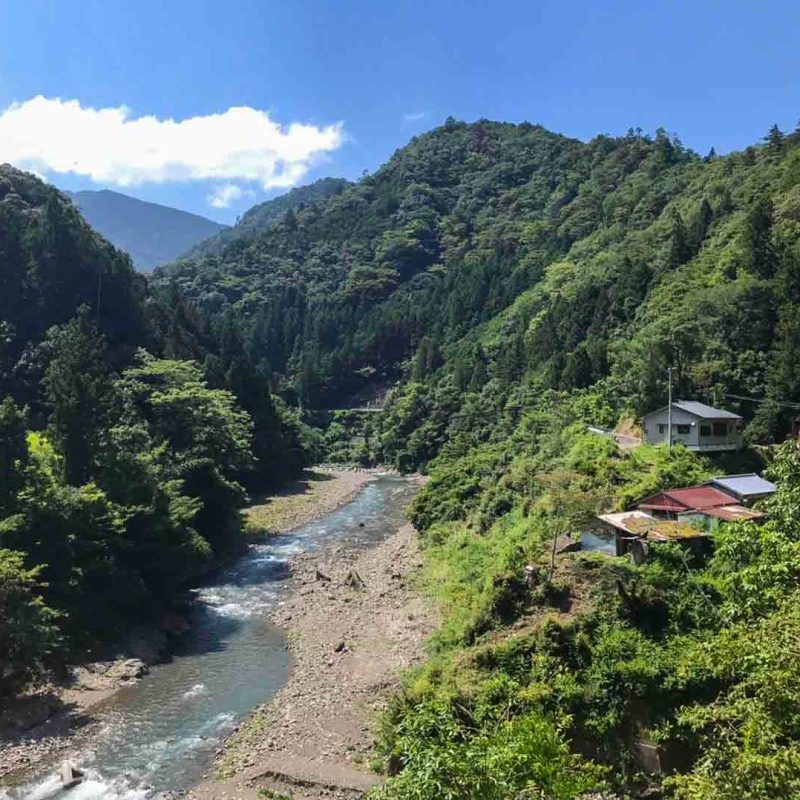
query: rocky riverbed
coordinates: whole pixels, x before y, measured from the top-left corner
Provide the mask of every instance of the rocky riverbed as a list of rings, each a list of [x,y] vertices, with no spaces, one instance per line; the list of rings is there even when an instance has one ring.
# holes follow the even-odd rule
[[[153,625],[135,629],[115,650],[115,656],[92,661],[71,668],[63,681],[50,684],[10,702],[0,711],[0,779],[15,772],[32,768],[41,761],[60,751],[66,752],[84,742],[96,729],[99,719],[98,708],[120,689],[138,680],[149,671],[150,666],[161,660],[170,647],[170,638],[183,633],[185,622],[182,616],[172,613]]]
[[[348,546],[346,541],[320,553],[296,555],[291,564],[295,589],[271,616],[274,622],[288,629],[293,665],[289,680],[270,703],[256,710],[223,747],[216,764],[216,779],[197,787],[190,795],[198,800],[228,800],[263,797],[258,790],[267,789],[296,798],[356,797],[381,780],[367,766],[373,743],[376,717],[398,685],[403,671],[424,659],[423,643],[436,624],[435,614],[417,589],[416,578],[422,564],[415,530],[407,524],[380,543],[362,551]]]

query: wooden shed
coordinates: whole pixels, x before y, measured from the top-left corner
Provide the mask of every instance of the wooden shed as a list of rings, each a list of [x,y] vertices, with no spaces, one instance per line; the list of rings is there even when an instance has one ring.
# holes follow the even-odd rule
[[[606,530],[614,536],[616,545],[616,554],[620,556],[631,552],[634,542],[643,543],[655,543],[671,541],[678,542],[690,549],[698,552],[702,550],[705,540],[709,537],[708,533],[684,522],[660,519],[640,510],[598,515],[597,519],[602,523]]]

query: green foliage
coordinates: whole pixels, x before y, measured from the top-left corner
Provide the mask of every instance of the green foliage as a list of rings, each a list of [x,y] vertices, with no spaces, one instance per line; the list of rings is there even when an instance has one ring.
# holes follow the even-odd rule
[[[0,506],[2,691],[15,692],[81,649],[121,634],[133,623],[146,620],[170,604],[176,592],[243,545],[240,510],[246,499],[243,483],[258,490],[298,473],[305,461],[304,429],[294,413],[270,394],[268,373],[252,358],[237,331],[223,319],[213,322],[179,295],[158,299],[132,270],[129,259],[96,235],[62,195],[33,177],[6,166],[0,168]]]
[[[391,757],[397,763],[407,765],[398,777],[389,780],[385,787],[373,793],[374,798],[401,798],[405,800],[433,800],[440,797],[449,800],[465,800],[476,797],[503,800],[510,797],[569,800],[584,792],[602,785],[603,771],[570,751],[567,743],[555,725],[545,717],[531,714],[508,720],[499,720],[493,725],[476,729],[464,718],[464,713],[455,702],[432,700],[422,704],[399,724],[392,743]]]
[[[709,466],[687,450],[642,447],[625,454],[611,441],[569,424],[554,431],[539,425],[533,452],[503,459],[504,445],[483,445],[452,461],[441,455],[413,508],[426,548],[425,583],[442,612],[444,624],[431,643],[433,656],[424,668],[412,676],[385,716],[381,747],[390,764],[404,771],[383,790],[387,797],[431,797],[439,775],[443,791],[466,791],[459,785],[461,752],[476,740],[489,750],[500,725],[551,720],[563,743],[580,742],[579,753],[609,767],[608,779],[622,791],[634,785],[637,770],[633,739],[650,737],[680,769],[662,787],[683,800],[796,796],[800,779],[796,652],[800,582],[798,486],[800,482],[800,446],[789,441],[777,453],[770,472],[780,489],[767,504],[771,519],[761,525],[738,523],[720,527],[711,557],[693,557],[677,545],[652,546],[649,560],[641,566],[602,556],[560,557],[562,592],[554,604],[550,594],[525,585],[523,566],[533,564],[540,581],[546,572],[554,512],[563,523],[573,512],[559,482],[543,481],[540,474],[570,474],[569,489],[603,489],[611,506],[666,485],[707,478]],[[515,487],[510,507],[500,510],[486,528],[480,509],[506,486]],[[508,791],[514,768],[500,759],[494,776]],[[562,610],[591,584],[591,600],[577,613]],[[467,780],[480,782],[481,759],[472,753],[476,765]],[[573,399],[567,410],[574,415],[583,405]],[[508,741],[516,757],[522,744]],[[415,796],[413,786],[427,788]]]
[[[46,606],[40,594],[39,569],[26,569],[24,565],[24,554],[6,549],[0,549],[0,695],[12,694],[43,675],[49,658],[59,643],[55,622],[56,614]]]
[[[774,465],[782,486],[766,525],[723,525],[712,557],[690,557],[679,548],[656,547],[643,567],[599,558],[554,559],[556,536],[580,531],[594,499],[611,511],[666,487],[702,482],[724,468],[679,447],[626,450],[586,427],[611,428],[665,402],[667,368],[673,367],[676,394],[735,407],[751,422],[746,437],[755,444],[781,440],[789,426],[786,402],[800,402],[800,314],[800,138],[771,130],[764,146],[703,161],[662,130],[578,143],[534,126],[448,120],[443,127],[415,139],[374,174],[307,208],[293,207],[282,221],[246,231],[158,275],[160,287],[177,286],[219,321],[232,311],[248,351],[271,372],[274,388],[304,407],[330,408],[367,384],[396,379],[386,410],[357,429],[352,420],[337,418],[327,434],[332,451],[431,474],[410,510],[426,550],[425,584],[443,611],[443,626],[432,642],[434,657],[388,714],[383,748],[391,769],[404,768],[382,791],[386,797],[573,796],[581,783],[557,788],[545,779],[538,753],[565,778],[593,765],[564,763],[571,741],[611,768],[612,781],[627,789],[636,772],[634,737],[653,736],[667,749],[684,745],[685,776],[673,785],[684,797],[789,796],[797,788],[791,694],[781,689],[774,709],[751,680],[780,681],[792,671],[778,659],[731,661],[727,631],[769,624],[797,585],[798,456],[788,445]],[[734,403],[730,395],[767,399],[764,404]]]
[[[50,410],[50,436],[64,458],[65,476],[69,484],[77,486],[87,481],[92,469],[92,462],[100,445],[99,434],[103,427],[102,415],[108,407],[109,377],[102,361],[105,344],[90,319],[88,307],[82,306],[76,318],[61,327],[51,329],[45,344],[51,355],[43,380],[46,402]]]
[[[10,514],[14,510],[16,493],[22,488],[24,481],[24,473],[28,454],[26,440],[26,423],[24,414],[17,406],[11,398],[5,398],[0,404],[0,515]]]
[[[145,352],[140,352],[137,364],[125,370],[117,387],[123,397],[149,424],[156,446],[163,446],[169,462],[169,469],[178,475],[187,464],[197,460],[206,460],[214,463],[225,472],[231,473],[244,468],[251,458],[252,423],[246,412],[236,406],[233,394],[227,390],[210,388],[204,383],[202,370],[193,362],[156,359]]]

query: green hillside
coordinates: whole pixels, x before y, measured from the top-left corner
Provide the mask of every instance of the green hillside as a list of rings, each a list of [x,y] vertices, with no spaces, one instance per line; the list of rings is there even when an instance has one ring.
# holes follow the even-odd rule
[[[387,798],[576,798],[595,788],[617,797],[676,797],[688,800],[795,797],[800,793],[797,639],[800,577],[797,494],[800,458],[796,441],[745,452],[737,462],[701,458],[680,448],[620,450],[613,440],[587,432],[587,424],[611,426],[665,400],[667,368],[674,368],[677,394],[720,403],[745,415],[747,442],[763,446],[784,439],[800,398],[798,306],[800,271],[800,134],[770,130],[764,141],[736,154],[700,157],[663,132],[575,141],[533,125],[449,122],[414,140],[378,171],[317,206],[289,211],[279,223],[232,240],[218,253],[173,265],[155,278],[237,328],[256,363],[288,401],[327,409],[375,383],[394,382],[385,413],[370,415],[352,457],[432,475],[410,510],[425,549],[423,584],[441,608],[443,623],[430,645],[430,661],[411,676],[384,716],[379,751],[391,780],[376,795]],[[712,551],[695,559],[674,545],[653,548],[645,565],[596,555],[552,554],[557,537],[582,529],[597,511],[621,508],[659,488],[696,483],[729,468],[765,468],[781,484],[765,524],[731,523],[714,534]],[[642,747],[660,751],[664,775],[642,762]]]
[[[305,460],[298,421],[267,389],[267,378],[257,371],[236,332],[203,316],[178,297],[157,297],[124,255],[93,230],[65,196],[31,175],[6,166],[0,167],[0,677],[0,701],[64,667],[64,663],[122,635],[135,623],[148,621],[171,604],[177,592],[243,546],[241,512],[247,488],[258,490],[298,474]]]
[[[273,199],[252,207],[238,220],[235,226],[223,230],[181,253],[186,258],[194,258],[221,253],[227,245],[252,237],[272,225],[280,221],[289,210],[295,211],[319,204],[343,191],[349,184],[347,180],[334,178],[324,178],[308,185],[292,189],[288,192]]]
[[[701,159],[661,132],[654,139],[635,132],[621,138],[599,137],[586,144],[531,126],[480,122],[473,125],[452,122],[411,142],[378,171],[324,203],[287,214],[281,224],[234,239],[220,254],[178,264],[160,274],[213,313],[234,308],[252,348],[307,405],[328,405],[339,395],[353,391],[374,373],[409,374],[404,362],[420,348],[436,348],[430,363],[447,362],[435,381],[451,380],[462,390],[467,375],[470,382],[534,380],[547,387],[571,390],[611,378],[618,396],[639,410],[663,398],[667,363],[675,364],[678,394],[722,398],[726,394],[791,398],[798,389],[790,365],[793,314],[790,267],[795,240],[798,156],[796,135],[726,157]],[[770,433],[781,429],[774,407],[759,415]]]

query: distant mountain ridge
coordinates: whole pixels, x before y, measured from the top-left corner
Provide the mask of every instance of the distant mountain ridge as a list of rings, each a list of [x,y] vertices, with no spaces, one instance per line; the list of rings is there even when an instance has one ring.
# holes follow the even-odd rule
[[[325,177],[305,186],[295,188],[284,194],[250,208],[234,226],[224,229],[211,238],[197,244],[182,255],[188,258],[213,255],[220,255],[228,244],[250,239],[283,219],[288,210],[299,211],[309,206],[319,205],[353,185],[348,180],[341,178]]]
[[[65,192],[78,207],[89,224],[116,246],[130,254],[134,264],[139,270],[148,271],[174,260],[198,243],[226,229],[226,226],[201,216],[163,205],[147,202],[110,190]]]

